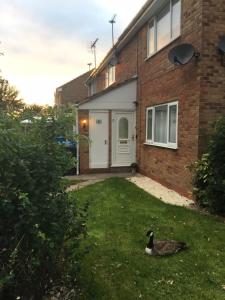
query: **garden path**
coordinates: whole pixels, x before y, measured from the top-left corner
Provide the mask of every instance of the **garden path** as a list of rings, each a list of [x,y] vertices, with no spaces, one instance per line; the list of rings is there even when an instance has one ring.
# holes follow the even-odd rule
[[[125,178],[150,194],[158,198],[162,201],[170,204],[192,208],[196,207],[194,201],[188,198],[181,195],[176,192],[145,176],[138,174],[133,175],[130,173],[106,173],[102,174],[93,174],[73,176],[65,176],[69,179],[74,179],[81,180],[81,182],[75,185],[71,185],[67,190],[68,192],[72,191],[103,181],[108,178],[114,177],[118,177]]]

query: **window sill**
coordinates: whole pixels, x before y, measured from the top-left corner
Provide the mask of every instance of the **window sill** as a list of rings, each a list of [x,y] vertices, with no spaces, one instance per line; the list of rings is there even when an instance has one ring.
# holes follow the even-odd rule
[[[178,146],[176,145],[165,144],[155,143],[145,142],[144,145],[150,146],[154,146],[162,148],[166,148],[176,150],[178,150]]]
[[[150,59],[162,51],[167,47],[177,40],[182,36],[180,34],[179,36],[173,39],[167,44],[159,50],[158,50],[152,54],[146,57],[145,60],[146,61],[150,60]]]
[[[112,82],[106,86],[105,85],[105,89],[106,89],[114,84],[116,81],[114,81]]]

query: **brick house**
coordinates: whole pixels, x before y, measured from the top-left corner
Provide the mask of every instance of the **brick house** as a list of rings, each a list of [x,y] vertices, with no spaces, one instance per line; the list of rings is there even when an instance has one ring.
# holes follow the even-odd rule
[[[59,106],[63,105],[72,104],[76,104],[81,102],[88,97],[88,89],[86,85],[85,84],[86,80],[90,77],[91,71],[89,71],[72,80],[57,88],[56,87],[55,96],[55,105]]]
[[[225,69],[221,62],[221,56],[218,50],[218,45],[221,37],[225,35],[225,0],[149,0],[143,7],[119,38],[116,44],[108,53],[97,69],[91,73],[86,83],[89,87],[90,96],[79,106],[79,127],[80,133],[89,137],[91,143],[80,145],[80,169],[81,173],[124,170],[129,167],[131,163],[138,162],[139,172],[154,179],[186,196],[190,196],[191,186],[191,175],[186,167],[198,159],[204,150],[213,124],[221,115],[225,115]],[[171,49],[183,43],[189,43],[194,47],[195,51],[200,53],[200,58],[194,58],[187,64],[183,66],[176,66],[169,61],[168,54]]]

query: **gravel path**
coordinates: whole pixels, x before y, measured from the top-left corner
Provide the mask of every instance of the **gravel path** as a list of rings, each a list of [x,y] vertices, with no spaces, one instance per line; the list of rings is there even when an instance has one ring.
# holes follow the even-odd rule
[[[137,174],[137,175],[126,179],[128,179],[128,180],[144,190],[149,193],[163,201],[163,202],[175,205],[193,208],[195,207],[195,204],[193,200],[187,198],[182,196],[176,192],[172,190],[167,188],[159,183],[149,178],[139,174]]]

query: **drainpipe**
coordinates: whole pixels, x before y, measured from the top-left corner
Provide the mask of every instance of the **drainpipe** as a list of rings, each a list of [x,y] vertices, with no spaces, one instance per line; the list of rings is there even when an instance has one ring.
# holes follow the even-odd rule
[[[76,133],[78,138],[77,141],[77,148],[76,146],[77,150],[76,157],[77,161],[76,172],[77,177],[79,175],[80,159],[79,150],[80,146],[79,148],[79,118],[78,120],[79,115],[78,117],[79,104],[77,104],[75,105],[76,109]]]

